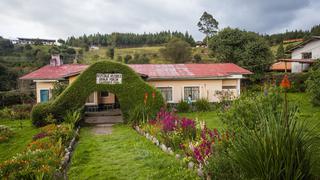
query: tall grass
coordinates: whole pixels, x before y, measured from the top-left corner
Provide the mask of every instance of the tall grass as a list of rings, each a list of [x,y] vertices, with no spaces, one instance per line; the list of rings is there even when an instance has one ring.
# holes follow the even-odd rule
[[[319,166],[318,161],[320,149],[320,137],[318,132],[313,129],[307,128],[307,124],[298,120],[298,108],[292,107],[288,109],[288,116],[287,121],[283,110],[278,113],[273,113],[273,108],[265,107],[255,109],[260,123],[253,129],[243,124],[243,128],[239,131],[233,144],[232,153],[232,157],[235,162],[243,172],[247,178],[252,179],[314,179],[318,174]]]

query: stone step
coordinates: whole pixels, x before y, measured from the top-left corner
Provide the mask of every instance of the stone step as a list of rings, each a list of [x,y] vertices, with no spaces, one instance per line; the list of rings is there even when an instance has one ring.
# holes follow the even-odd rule
[[[93,116],[89,117],[85,117],[85,120],[84,120],[86,124],[92,125],[103,124],[109,124],[122,123],[123,121],[123,120],[122,116]]]
[[[85,115],[87,117],[96,117],[111,116],[121,116],[122,114],[120,110],[111,110],[113,111],[109,111],[93,112],[86,112]]]

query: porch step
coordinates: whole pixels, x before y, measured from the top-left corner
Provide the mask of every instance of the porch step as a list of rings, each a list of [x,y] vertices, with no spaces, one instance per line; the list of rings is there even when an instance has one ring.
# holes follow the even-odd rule
[[[85,115],[87,117],[97,117],[112,116],[120,116],[122,115],[121,110],[116,109],[114,110],[105,111],[95,112],[86,112]]]
[[[91,125],[100,125],[100,127],[103,123],[105,125],[107,124],[111,124],[122,123],[123,121],[123,119],[121,115],[116,116],[116,115],[112,116],[89,116],[85,117],[85,119],[84,120],[86,124]]]

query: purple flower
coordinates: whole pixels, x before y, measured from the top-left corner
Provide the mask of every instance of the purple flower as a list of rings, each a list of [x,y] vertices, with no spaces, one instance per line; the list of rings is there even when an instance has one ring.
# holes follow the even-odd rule
[[[44,132],[40,132],[42,133],[39,133],[33,136],[33,140],[35,140],[43,138],[47,136],[48,136],[48,134]]]
[[[195,122],[193,120],[185,118],[182,118],[181,122],[181,126],[183,129],[194,128],[195,128]]]

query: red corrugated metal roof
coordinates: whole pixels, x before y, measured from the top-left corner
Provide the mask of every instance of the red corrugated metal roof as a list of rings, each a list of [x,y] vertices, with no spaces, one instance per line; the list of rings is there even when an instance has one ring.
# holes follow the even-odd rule
[[[241,74],[252,74],[251,72],[234,64],[230,63],[222,63],[218,64],[130,64],[129,66],[138,73],[141,74],[146,75],[150,78],[159,79],[163,78],[166,79],[189,78],[201,78],[220,77]],[[21,79],[60,79],[77,74],[78,74],[86,68],[88,67],[88,65],[72,64],[66,64],[61,66],[50,66],[48,65],[43,67],[20,78]]]
[[[19,79],[21,79],[43,80],[55,80],[60,79],[74,75],[78,74],[82,71],[88,67],[88,65],[76,64],[63,64],[65,65],[57,66],[53,66],[47,65],[26,75],[25,75]]]
[[[219,77],[240,74],[252,74],[251,72],[234,64],[230,63],[222,63],[218,64],[133,64],[128,66],[132,67],[137,73],[148,75],[149,78],[202,78]]]

